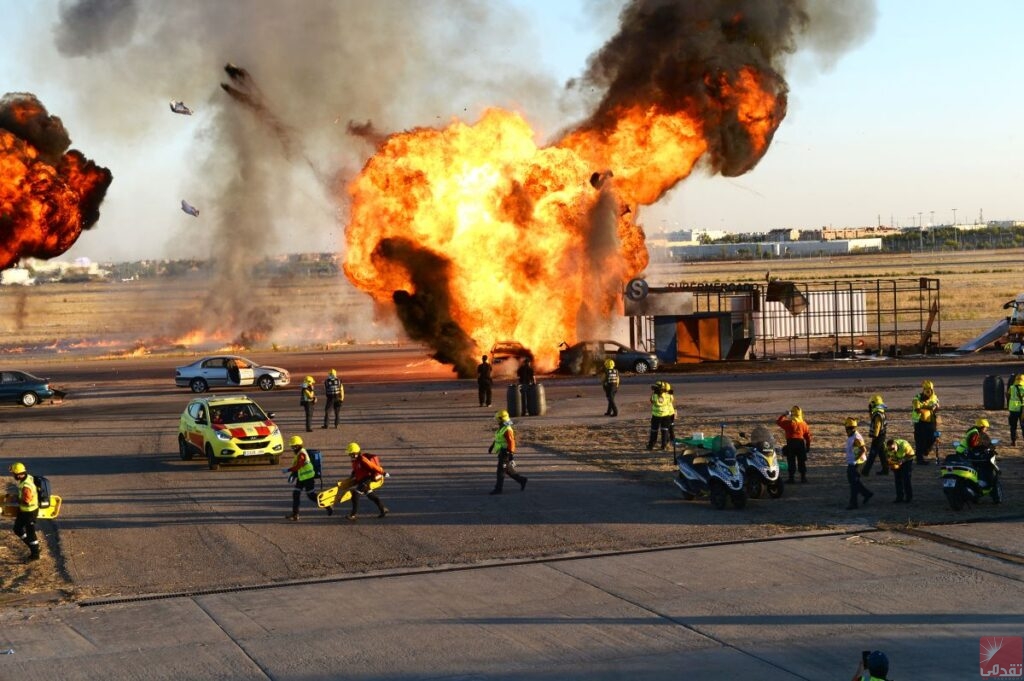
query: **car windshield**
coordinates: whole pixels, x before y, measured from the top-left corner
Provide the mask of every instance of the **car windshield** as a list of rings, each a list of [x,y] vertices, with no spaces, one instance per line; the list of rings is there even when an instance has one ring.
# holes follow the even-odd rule
[[[261,422],[267,420],[267,416],[263,412],[256,404],[249,404],[227,405],[219,407],[215,407],[211,409],[212,417],[214,423],[230,423],[235,424],[253,422]]]

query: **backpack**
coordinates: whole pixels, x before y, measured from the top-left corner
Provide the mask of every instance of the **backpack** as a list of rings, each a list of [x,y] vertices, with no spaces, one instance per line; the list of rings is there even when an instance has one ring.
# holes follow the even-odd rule
[[[319,449],[309,449],[307,452],[314,469],[314,479],[320,479],[320,486],[322,490],[323,484],[322,453]]]
[[[40,509],[45,508],[49,508],[51,504],[51,487],[50,482],[45,476],[35,475],[33,477],[37,492],[38,506]]]
[[[385,476],[385,471],[381,464],[378,456],[373,454],[364,454],[363,457],[366,461],[369,467],[375,471],[377,475],[374,477]]]

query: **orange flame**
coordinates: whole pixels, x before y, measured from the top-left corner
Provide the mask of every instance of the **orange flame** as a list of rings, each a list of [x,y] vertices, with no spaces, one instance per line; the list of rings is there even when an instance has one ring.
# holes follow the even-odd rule
[[[701,117],[652,105],[618,107],[603,118],[601,126],[578,129],[548,147],[537,146],[532,129],[518,113],[489,109],[474,126],[456,120],[444,130],[422,128],[390,136],[347,189],[352,201],[344,269],[350,280],[384,306],[408,299],[394,292],[419,295],[421,307],[404,312],[405,327],[432,323],[431,299],[439,299],[449,318],[436,323],[437,336],[465,334],[469,342],[438,358],[455,364],[461,375],[471,375],[477,354],[498,340],[515,339],[532,349],[541,368],[552,368],[560,341],[574,342],[579,333],[593,333],[618,307],[623,284],[643,270],[648,262],[643,231],[635,222],[637,205],[651,205],[690,173],[709,147]],[[757,75],[747,69],[734,80],[718,82],[719,98],[747,132],[753,152],[760,156],[781,118],[773,113],[773,96],[760,86]]]
[[[49,117],[40,103],[30,95],[7,95],[0,102],[5,118],[12,127],[16,126],[40,137],[50,136],[43,148],[13,131],[0,127],[0,270],[9,267],[20,258],[29,256],[48,258],[64,252],[76,241],[82,230],[91,227],[99,217],[99,206],[112,179],[110,171],[95,165],[75,149],[64,153],[68,140],[59,119]]]

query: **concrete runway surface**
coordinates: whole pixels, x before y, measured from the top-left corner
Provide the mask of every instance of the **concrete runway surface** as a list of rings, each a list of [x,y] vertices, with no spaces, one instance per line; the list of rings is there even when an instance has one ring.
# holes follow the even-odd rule
[[[976,678],[980,637],[1024,636],[1024,518],[883,532],[859,517],[833,532],[687,546],[685,528],[722,518],[707,510],[665,503],[663,494],[526,446],[521,459],[532,484],[496,498],[485,495],[494,475],[487,455],[492,411],[478,409],[473,381],[455,381],[413,352],[381,350],[357,356],[256,357],[292,369],[295,382],[335,365],[347,381],[342,430],[302,432],[343,478],[342,447],[355,438],[401,473],[381,491],[394,513],[384,521],[368,516],[352,525],[316,514],[303,499],[309,522],[283,523],[290,496],[279,467],[249,466],[212,471],[176,456],[177,417],[190,395],[171,386],[174,360],[26,366],[32,372],[69,376],[69,401],[28,410],[4,407],[3,459],[30,451],[33,465],[60,481],[67,506],[52,532],[65,570],[78,591],[77,603],[0,609],[0,657],[0,680],[38,676],[63,679],[664,679],[693,678],[848,679],[863,649],[882,649],[890,655],[892,679]],[[764,395],[757,407],[774,414],[792,404],[794,394],[819,394],[826,384],[881,380],[912,389],[924,375],[942,382],[944,400],[978,402],[983,375],[1006,372],[1007,366],[903,364],[751,376],[700,374],[677,379],[728,399],[732,392]],[[592,379],[568,378],[549,382],[549,423],[578,421],[603,403]],[[286,436],[301,431],[296,389],[249,394],[273,411]],[[619,403],[643,399],[650,377],[627,377]]]

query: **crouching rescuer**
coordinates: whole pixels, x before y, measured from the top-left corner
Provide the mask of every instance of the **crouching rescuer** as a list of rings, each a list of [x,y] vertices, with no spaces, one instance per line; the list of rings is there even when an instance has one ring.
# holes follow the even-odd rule
[[[18,509],[13,528],[14,532],[28,547],[30,551],[29,561],[40,560],[40,546],[35,527],[39,509],[39,502],[38,493],[33,476],[29,475],[24,464],[19,461],[10,465],[9,472],[17,483]]]

